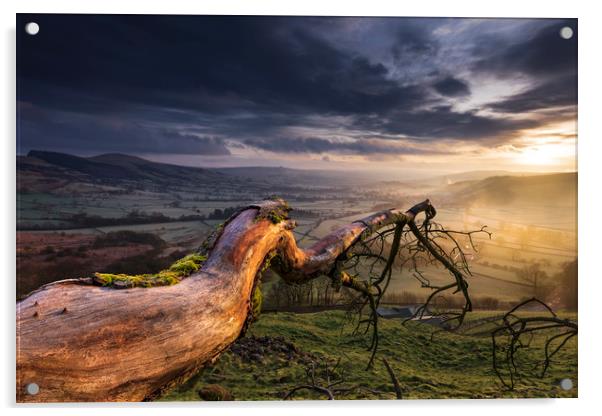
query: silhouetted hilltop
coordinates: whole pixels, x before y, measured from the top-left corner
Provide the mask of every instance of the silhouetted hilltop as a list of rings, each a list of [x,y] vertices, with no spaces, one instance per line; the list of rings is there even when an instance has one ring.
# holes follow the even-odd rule
[[[63,153],[31,150],[25,158],[19,158],[18,169],[33,169],[41,173],[48,173],[56,175],[57,169],[65,175],[77,176],[80,181],[83,175],[92,181],[148,181],[160,184],[176,181],[182,183],[217,180],[221,179],[224,175],[220,173],[201,168],[189,167],[166,164],[149,161],[138,157],[120,154],[108,154],[91,157],[81,157]],[[35,163],[30,159],[41,160],[44,164]]]
[[[177,165],[155,162],[134,156],[116,153],[104,154],[91,157],[84,157],[49,151],[32,150],[26,156],[17,156],[17,167],[21,181],[28,189],[44,191],[76,182],[117,185],[127,182],[139,185],[191,187],[195,188],[221,185],[254,188],[263,193],[270,194],[272,185],[291,187],[301,186],[318,188],[328,186],[337,187],[343,184],[367,182],[360,177],[351,178],[348,172],[332,171],[303,170],[280,167],[263,167],[203,168]]]

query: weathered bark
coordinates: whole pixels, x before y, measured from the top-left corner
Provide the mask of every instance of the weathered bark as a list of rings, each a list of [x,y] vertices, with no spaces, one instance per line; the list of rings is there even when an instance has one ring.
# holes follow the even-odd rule
[[[338,257],[356,241],[360,235],[392,223],[412,221],[417,212],[429,209],[428,200],[406,212],[387,210],[342,227],[306,250],[299,249],[290,230],[295,226],[291,221],[273,221],[267,213],[283,208],[284,200],[264,202],[241,211],[229,221],[218,238],[201,270],[176,285],[150,288],[113,289],[83,284],[75,280],[60,281],[42,287],[17,304],[17,400],[49,402],[80,401],[139,401],[152,398],[171,385],[188,377],[205,364],[215,359],[235,341],[244,327],[249,311],[251,295],[257,273],[267,255],[275,251],[278,255],[277,269],[283,279],[293,282],[306,281],[331,271]],[[25,388],[30,382],[39,385],[39,394],[28,395]]]

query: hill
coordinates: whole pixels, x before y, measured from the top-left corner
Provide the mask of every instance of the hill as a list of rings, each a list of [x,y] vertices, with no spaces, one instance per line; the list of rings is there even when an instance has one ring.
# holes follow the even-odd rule
[[[479,170],[477,171],[470,171],[450,174],[434,176],[420,181],[421,184],[436,186],[442,186],[454,184],[460,182],[482,180],[490,177],[505,176],[533,176],[538,175],[541,173],[521,172],[517,172],[501,170]]]
[[[471,180],[458,182],[439,189],[439,192],[455,203],[468,206],[503,206],[512,205],[518,207],[531,206],[536,205],[541,207],[550,206],[574,208],[577,202],[577,172],[568,173],[544,174],[532,176],[495,176],[479,180]]]
[[[66,194],[93,191],[99,187],[149,189],[164,192],[173,190],[202,192],[211,198],[227,193],[238,196],[242,191],[251,198],[277,193],[291,195],[318,193],[327,188],[330,193],[349,195],[352,187],[367,186],[374,179],[352,172],[292,169],[281,167],[261,167],[207,168],[183,166],[154,162],[138,157],[121,154],[106,154],[90,157],[83,157],[55,152],[32,150],[26,156],[17,156],[18,191],[61,193]],[[407,183],[398,181],[376,182],[372,189],[387,193],[404,189],[406,194],[431,194],[448,203],[466,206],[536,206],[576,207],[577,173],[537,174],[509,174],[503,171],[475,171],[436,177]]]
[[[17,156],[17,167],[19,182],[19,189],[26,189],[32,191],[49,192],[75,184],[99,184],[113,186],[134,185],[138,188],[171,187],[194,189],[210,186],[231,188],[236,186],[249,190],[254,190],[262,194],[271,192],[273,186],[290,188],[303,187],[311,188],[336,187],[350,184],[352,180],[347,172],[325,171],[293,169],[281,167],[262,167],[208,168],[184,166],[155,162],[134,156],[116,153],[85,157],[56,152],[33,150],[27,156]]]
[[[370,182],[373,178],[365,178],[360,175],[345,171],[323,170],[316,170],[294,169],[282,167],[272,167],[252,166],[249,167],[216,168],[215,171],[231,176],[237,176],[256,180],[266,181],[272,184],[295,186],[309,186],[314,187],[335,186],[356,184],[360,183],[364,184]]]
[[[492,371],[491,340],[489,336],[470,336],[441,332],[431,339],[431,333],[436,329],[430,325],[411,322],[404,326],[396,319],[379,321],[381,340],[374,369],[365,370],[370,354],[361,335],[351,336],[354,327],[344,312],[327,311],[309,314],[278,313],[274,314],[262,313],[257,322],[250,326],[248,333],[235,344],[212,365],[207,367],[185,384],[173,390],[160,400],[199,400],[199,389],[217,383],[232,393],[235,400],[280,400],[289,390],[308,381],[307,369],[314,363],[318,384],[325,384],[325,363],[329,364],[332,380],[343,378],[335,399],[395,399],[395,394],[389,377],[380,359],[386,357],[398,379],[405,399],[547,397],[577,397],[577,388],[565,392],[559,387],[558,380],[569,377],[576,381],[576,343],[573,339],[560,351],[545,378],[532,377],[518,382],[516,389],[512,391],[504,390]],[[523,357],[528,360],[524,368],[542,358],[541,342],[545,335],[537,335]],[[324,399],[324,396],[303,389],[294,397],[298,399]],[[467,319],[488,316],[486,312],[473,313]]]
[[[42,173],[56,174],[57,167],[66,176],[76,177],[80,180],[88,180],[92,182],[103,181],[116,181],[120,182],[131,181],[147,181],[162,184],[174,181],[185,182],[192,182],[222,179],[223,175],[219,173],[200,168],[188,167],[152,162],[141,158],[119,154],[109,154],[92,157],[81,157],[62,153],[31,150],[25,158],[21,158],[17,169],[26,170],[38,161],[46,162],[38,165]]]

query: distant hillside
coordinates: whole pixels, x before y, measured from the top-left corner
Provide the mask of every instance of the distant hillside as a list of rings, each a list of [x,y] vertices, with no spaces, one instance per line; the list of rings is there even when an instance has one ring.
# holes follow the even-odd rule
[[[99,187],[148,189],[165,191],[172,190],[204,192],[212,197],[221,198],[226,193],[255,198],[278,193],[297,193],[301,188],[318,191],[327,187],[336,188],[361,182],[350,178],[349,173],[333,171],[301,170],[277,167],[203,168],[168,164],[150,161],[142,158],[123,154],[106,154],[90,157],[84,157],[56,152],[33,150],[26,155],[17,157],[18,191],[45,192],[67,194],[82,192],[92,192]]]
[[[480,170],[478,171],[470,171],[430,177],[419,181],[420,184],[435,186],[444,186],[467,181],[476,181],[492,177],[507,176],[532,176],[541,175],[541,173],[521,172],[516,172],[501,170]]]
[[[520,206],[528,206],[532,205],[547,206],[576,207],[577,193],[577,172],[570,173],[545,174],[533,176],[495,176],[480,180],[473,180],[458,182],[441,188],[440,192],[453,202],[464,205],[483,206],[505,206],[509,205]]]
[[[264,181],[274,184],[296,186],[300,185],[317,187],[346,185],[371,182],[371,178],[364,178],[360,175],[349,172],[330,170],[314,170],[294,169],[282,167],[268,167],[255,166],[251,167],[216,168],[215,171],[228,175],[235,176]]]
[[[91,157],[83,157],[55,152],[32,150],[26,156],[17,156],[18,191],[61,193],[66,194],[85,192],[92,192],[99,187],[125,190],[132,186],[136,189],[153,189],[162,192],[179,190],[183,192],[192,191],[201,192],[212,197],[227,195],[242,197],[243,192],[250,199],[272,194],[292,195],[319,196],[323,189],[329,188],[329,192],[349,193],[349,186],[363,185],[375,179],[360,172],[305,170],[276,167],[201,168],[158,163],[125,154],[107,154]],[[544,174],[496,174],[504,171],[476,171],[438,177],[405,183],[399,181],[375,182],[374,189],[384,192],[393,192],[403,188],[409,193],[431,194],[446,199],[448,203],[467,205],[500,206],[513,204],[517,206],[546,205],[573,207],[576,202],[576,173]]]
[[[116,154],[109,154],[86,158],[62,153],[32,150],[27,154],[27,159],[36,159],[46,162],[46,165],[40,165],[40,169],[51,169],[58,166],[63,169],[65,174],[79,174],[80,179],[82,174],[88,176],[91,180],[98,181],[108,180],[113,181],[150,181],[160,183],[170,182],[174,180],[188,182],[219,179],[222,174],[199,168],[187,167],[158,163],[131,156]],[[21,160],[21,167],[31,166],[31,160]]]

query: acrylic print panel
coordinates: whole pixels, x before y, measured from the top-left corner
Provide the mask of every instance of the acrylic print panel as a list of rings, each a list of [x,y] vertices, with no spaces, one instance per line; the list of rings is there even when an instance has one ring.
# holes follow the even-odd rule
[[[573,19],[508,19],[18,14],[17,19],[17,401],[22,402],[376,399],[577,397],[577,280],[576,211],[577,21]]]

